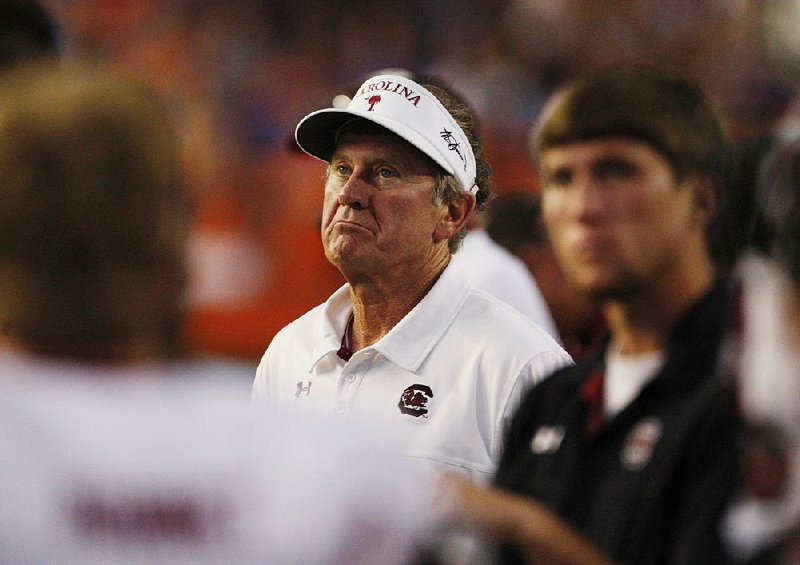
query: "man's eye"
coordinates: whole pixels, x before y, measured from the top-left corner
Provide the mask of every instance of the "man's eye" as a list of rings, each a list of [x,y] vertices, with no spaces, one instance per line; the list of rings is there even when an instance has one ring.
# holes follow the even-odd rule
[[[346,165],[340,164],[336,166],[335,165],[334,169],[336,173],[340,175],[347,176],[349,173],[350,169]]]
[[[380,168],[378,171],[378,176],[382,178],[391,178],[396,176],[395,170],[387,168],[383,167],[385,168]]]
[[[612,159],[600,163],[597,168],[597,173],[600,178],[627,178],[635,174],[636,168],[632,164],[622,160]]]
[[[548,184],[555,186],[565,186],[569,184],[572,180],[572,174],[569,170],[565,169],[557,169],[551,173],[547,176],[547,180]]]

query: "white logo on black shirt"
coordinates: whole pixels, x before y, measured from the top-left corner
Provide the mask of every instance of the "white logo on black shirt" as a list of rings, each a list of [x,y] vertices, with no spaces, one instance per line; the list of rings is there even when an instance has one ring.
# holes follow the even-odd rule
[[[542,426],[537,429],[531,442],[531,451],[535,454],[555,453],[560,447],[565,432],[563,426]]]
[[[662,423],[658,418],[650,417],[642,420],[633,427],[629,433],[623,445],[620,456],[620,460],[623,468],[633,471],[637,471],[641,469],[648,463],[652,456],[654,448],[661,436],[663,427]]]

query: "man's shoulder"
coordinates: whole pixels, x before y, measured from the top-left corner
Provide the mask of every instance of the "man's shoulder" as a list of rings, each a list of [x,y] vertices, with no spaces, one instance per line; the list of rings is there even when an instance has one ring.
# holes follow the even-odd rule
[[[480,290],[472,289],[450,328],[445,339],[448,350],[452,347],[463,354],[456,355],[479,367],[482,374],[495,382],[520,380],[528,386],[540,381],[562,367],[572,365],[572,358],[555,339],[541,327],[502,301]]]
[[[310,365],[319,340],[321,320],[324,316],[323,309],[325,305],[319,305],[285,326],[275,334],[267,346],[258,364],[256,371],[256,383],[266,381],[268,374],[276,374],[293,375],[299,370],[306,370]]]
[[[326,303],[322,303],[303,314],[299,317],[287,324],[276,333],[269,345],[268,350],[277,347],[282,347],[291,343],[301,342],[311,344],[315,338],[319,325],[325,314]]]
[[[541,326],[505,302],[486,291],[473,287],[469,291],[460,314],[464,317],[474,321],[484,335],[493,335],[510,346],[517,344],[525,344],[528,348],[546,350],[551,350],[566,353],[554,337]]]
[[[325,303],[322,303],[309,310],[287,324],[278,331],[276,335],[285,334],[291,334],[298,331],[306,331],[309,326],[314,326],[324,314]]]
[[[596,362],[594,356],[590,356],[590,358],[582,359],[577,362],[564,365],[556,369],[546,378],[538,382],[535,386],[528,389],[521,399],[521,407],[530,412],[533,406],[542,406],[557,412],[561,411],[568,400],[579,397],[581,384],[596,367]],[[538,415],[543,416],[541,407],[533,409]]]

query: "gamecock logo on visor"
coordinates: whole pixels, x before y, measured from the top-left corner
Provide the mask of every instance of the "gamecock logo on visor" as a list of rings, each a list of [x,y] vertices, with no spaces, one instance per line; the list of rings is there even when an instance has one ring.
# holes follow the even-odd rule
[[[381,97],[380,95],[372,95],[366,100],[369,105],[368,111],[373,111],[376,104],[380,102],[382,98]]]
[[[427,417],[428,411],[428,402],[434,395],[430,387],[420,384],[414,384],[405,389],[398,404],[401,413],[416,417]]]

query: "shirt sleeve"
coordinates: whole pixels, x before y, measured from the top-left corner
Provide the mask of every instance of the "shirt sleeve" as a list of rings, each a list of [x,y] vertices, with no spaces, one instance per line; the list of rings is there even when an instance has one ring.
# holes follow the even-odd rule
[[[574,364],[570,356],[562,351],[546,351],[535,356],[524,366],[518,377],[514,382],[498,425],[496,435],[493,439],[494,448],[493,455],[495,461],[499,462],[502,455],[504,441],[508,434],[511,423],[524,397],[532,387],[563,367]]]
[[[687,470],[681,477],[685,488],[685,495],[675,520],[676,528],[671,564],[687,565],[695,563],[724,563],[728,561],[721,537],[720,526],[727,505],[740,482],[739,451],[735,431],[738,427],[738,419],[732,410],[717,405],[706,412],[705,424],[697,433],[686,454]]]
[[[269,381],[268,374],[268,367],[266,352],[258,365],[252,387],[252,393],[251,397],[254,405],[265,405],[269,403],[269,390],[268,385]]]

